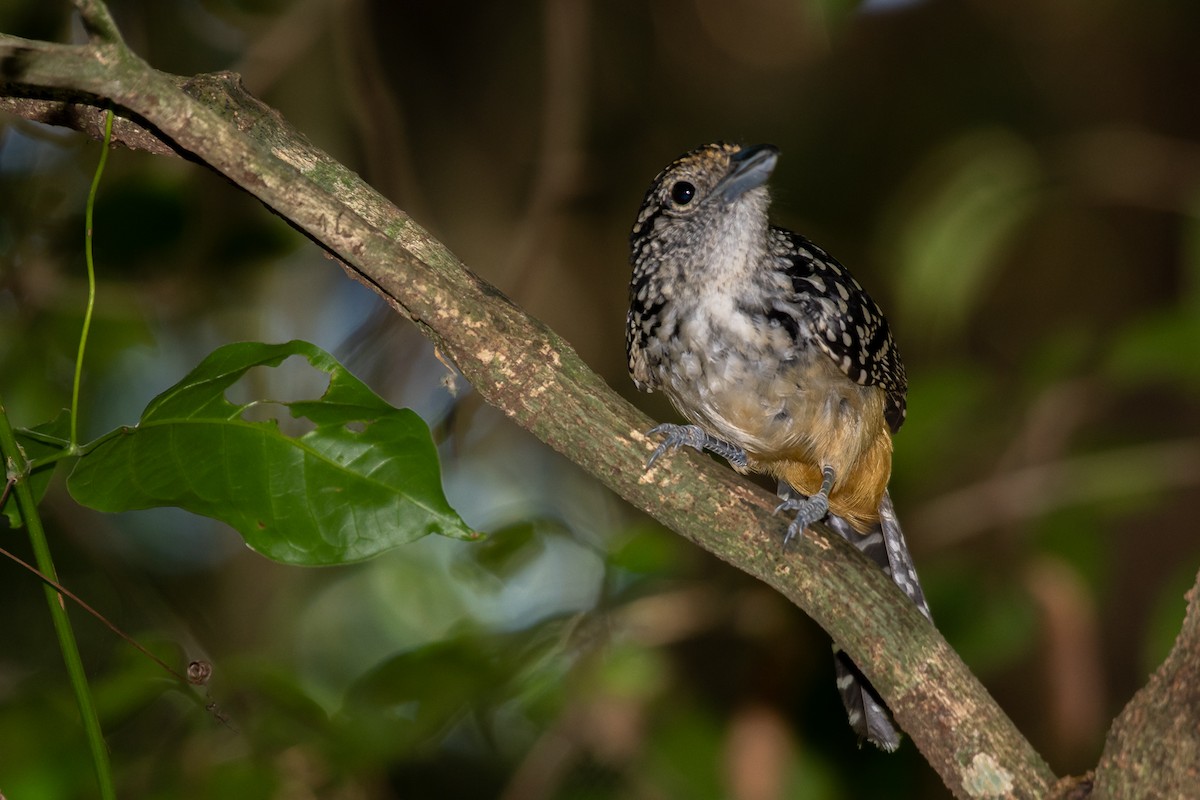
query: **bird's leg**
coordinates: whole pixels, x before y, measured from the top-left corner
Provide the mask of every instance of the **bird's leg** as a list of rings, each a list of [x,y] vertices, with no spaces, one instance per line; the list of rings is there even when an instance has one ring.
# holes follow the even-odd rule
[[[834,485],[835,473],[831,466],[822,467],[823,481],[819,491],[815,494],[806,498],[789,494],[775,510],[775,514],[784,511],[796,511],[796,516],[788,527],[783,543],[785,548],[796,537],[802,534],[809,525],[821,519],[829,512],[829,495]]]
[[[659,425],[648,431],[646,435],[663,435],[664,439],[648,460],[645,468],[649,469],[660,457],[683,446],[689,446],[701,452],[707,450],[724,458],[737,468],[744,469],[747,465],[747,455],[745,450],[731,443],[712,436],[696,425],[677,425],[668,423]]]

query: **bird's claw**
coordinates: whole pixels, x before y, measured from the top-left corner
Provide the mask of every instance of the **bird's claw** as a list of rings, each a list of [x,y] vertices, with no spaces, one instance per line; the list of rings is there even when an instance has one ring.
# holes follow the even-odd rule
[[[818,494],[807,498],[792,496],[788,497],[776,507],[774,513],[778,514],[785,511],[793,511],[797,512],[795,517],[789,525],[784,537],[783,543],[784,549],[795,539],[803,534],[810,525],[825,517],[828,512],[829,504],[828,497],[822,494]]]
[[[707,450],[721,456],[741,470],[747,466],[747,454],[742,448],[711,436],[697,425],[680,425],[665,423],[648,430],[646,436],[663,435],[664,439],[651,455],[646,464],[645,469],[649,469],[661,456],[685,446],[691,447],[700,452]]]
[[[650,469],[658,459],[669,452],[673,452],[684,446],[689,446],[699,451],[703,452],[703,432],[696,426],[685,426],[666,423],[654,427],[645,433],[649,436],[662,435],[664,438],[646,462],[645,469]]]

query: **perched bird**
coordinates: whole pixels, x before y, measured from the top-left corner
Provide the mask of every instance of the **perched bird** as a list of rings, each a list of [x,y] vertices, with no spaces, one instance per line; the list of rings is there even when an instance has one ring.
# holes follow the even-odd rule
[[[724,456],[739,472],[763,472],[779,480],[780,510],[794,511],[783,545],[821,519],[880,565],[929,618],[930,614],[887,491],[891,471],[892,437],[905,420],[907,381],[903,364],[882,311],[841,264],[802,235],[769,224],[767,182],[777,162],[778,149],[770,145],[746,147],[718,142],[695,149],[668,165],[650,185],[631,233],[632,275],[626,337],[629,370],[638,389],[663,392],[691,425],[663,424],[648,433],[665,437],[646,465],[648,469],[664,453],[686,446]],[[855,733],[885,750],[894,750],[901,740],[887,707],[846,654],[835,646],[838,687]]]

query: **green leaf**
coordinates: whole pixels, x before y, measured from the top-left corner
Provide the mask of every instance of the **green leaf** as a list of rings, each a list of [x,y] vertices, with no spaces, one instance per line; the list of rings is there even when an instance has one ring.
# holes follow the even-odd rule
[[[65,409],[52,420],[29,429],[17,429],[15,433],[19,446],[29,461],[34,461],[57,453],[65,449],[70,432],[70,423],[69,412]],[[55,463],[48,463],[32,471],[28,478],[31,491],[35,500],[40,502],[48,488],[53,475]],[[12,529],[21,528],[24,524],[14,496],[11,492],[2,509]],[[61,440],[61,444],[52,443],[53,439]],[[32,434],[43,434],[38,436]]]
[[[363,559],[431,533],[467,538],[477,538],[448,504],[442,491],[437,453],[426,425],[413,411],[390,407],[327,353],[304,341],[281,344],[237,343],[217,349],[181,381],[151,401],[136,428],[121,428],[89,445],[68,480],[68,488],[78,502],[98,510],[112,512],[172,505],[226,522],[240,532],[252,550],[284,563],[308,565],[340,564]],[[276,367],[295,354],[329,377],[328,386],[319,400],[230,402],[224,393],[254,367]],[[247,417],[266,403],[286,407],[293,418],[313,426],[306,434],[289,437],[274,419],[255,421]]]

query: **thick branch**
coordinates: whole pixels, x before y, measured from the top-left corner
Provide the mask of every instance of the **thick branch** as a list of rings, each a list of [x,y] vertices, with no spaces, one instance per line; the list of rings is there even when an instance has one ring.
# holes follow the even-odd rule
[[[1035,797],[1044,795],[1054,776],[948,645],[884,575],[844,541],[825,530],[806,537],[786,555],[779,550],[780,520],[771,514],[775,499],[709,459],[677,457],[645,474],[642,467],[651,449],[642,433],[653,423],[607,387],[562,339],[464,267],[453,254],[379,194],[291,129],[276,113],[247,94],[234,74],[200,76],[186,81],[154,71],[134,55],[110,43],[84,48],[31,42],[0,35],[0,96],[10,96],[9,110],[68,122],[88,115],[62,116],[24,99],[89,104],[110,103],[167,147],[222,173],[335,255],[352,276],[370,285],[428,335],[489,403],[588,470],[620,495],[701,546],[781,591],[825,628],[848,651],[891,705],[900,724],[959,797]]]
[[[1200,791],[1200,683],[1195,679],[1200,672],[1200,578],[1198,574],[1196,583],[1187,595],[1187,610],[1184,622],[1171,653],[1145,686],[1134,697],[1113,724],[1094,781],[1094,798],[1141,800],[1148,798],[1189,797]]]

